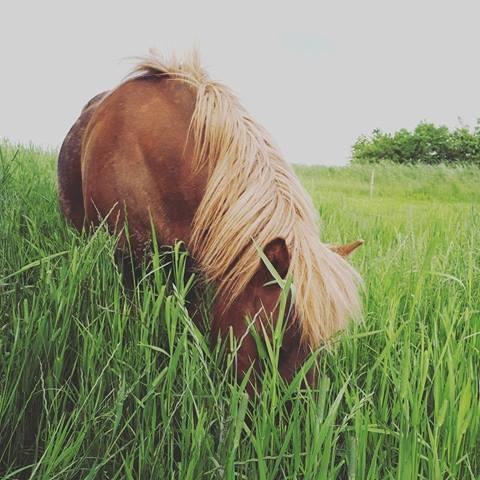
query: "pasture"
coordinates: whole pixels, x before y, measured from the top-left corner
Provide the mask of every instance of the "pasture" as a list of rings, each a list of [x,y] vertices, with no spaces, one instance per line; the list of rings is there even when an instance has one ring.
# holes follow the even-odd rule
[[[224,358],[220,348],[211,349],[207,338],[192,324],[185,306],[192,290],[199,291],[197,279],[185,274],[186,254],[178,247],[168,254],[158,249],[135,287],[126,291],[114,259],[115,241],[101,230],[92,236],[81,236],[63,222],[57,204],[55,169],[56,154],[33,148],[2,145],[0,163],[0,478],[217,479],[334,479],[480,479],[480,169],[473,167],[366,165],[345,168],[299,167],[295,168],[322,217],[322,240],[336,244],[362,238],[367,242],[351,258],[365,280],[364,319],[335,340],[332,350],[318,352],[318,388],[313,390],[283,385],[275,370],[276,345],[264,349],[265,378],[262,397],[250,403],[244,385],[237,385],[231,375],[232,357]]]

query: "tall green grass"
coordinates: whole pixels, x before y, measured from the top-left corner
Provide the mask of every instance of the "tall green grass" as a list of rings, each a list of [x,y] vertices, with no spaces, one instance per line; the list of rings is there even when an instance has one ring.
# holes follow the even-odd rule
[[[480,169],[470,168],[376,166],[372,185],[372,166],[342,168],[299,167],[297,171],[321,213],[323,241],[336,242],[365,238],[366,244],[352,260],[365,278],[365,320],[338,337],[333,350],[318,352],[318,389],[283,385],[273,368],[267,368],[263,391],[258,401],[249,402],[244,384],[237,384],[231,375],[234,358],[210,347],[209,339],[190,319],[187,302],[200,291],[196,279],[185,272],[186,253],[178,246],[171,252],[156,251],[150,269],[144,269],[135,287],[127,290],[115,262],[115,241],[101,229],[93,236],[81,236],[65,224],[58,211],[55,182],[55,155],[35,148],[2,146],[0,162],[0,478],[85,479],[101,478],[262,479],[292,478],[407,479],[480,479]],[[276,354],[266,348],[265,363]]]

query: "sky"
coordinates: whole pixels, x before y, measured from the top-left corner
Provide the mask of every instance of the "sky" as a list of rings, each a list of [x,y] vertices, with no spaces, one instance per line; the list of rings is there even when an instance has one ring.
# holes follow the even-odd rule
[[[16,142],[58,147],[83,106],[95,93],[115,87],[134,65],[132,57],[145,55],[150,48],[180,56],[194,46],[199,50],[204,64],[213,78],[224,82],[233,89],[253,116],[269,130],[287,160],[292,163],[342,165],[348,163],[352,145],[360,135],[369,135],[375,127],[390,132],[403,128],[413,129],[422,120],[455,127],[461,122],[473,126],[480,115],[480,3],[475,0],[417,0],[283,1],[279,0],[201,1],[99,1],[2,0],[0,7],[0,137]]]

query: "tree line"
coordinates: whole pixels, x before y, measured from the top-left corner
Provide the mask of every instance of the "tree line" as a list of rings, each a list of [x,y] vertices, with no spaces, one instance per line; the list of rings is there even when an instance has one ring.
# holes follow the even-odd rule
[[[447,164],[470,163],[480,165],[480,118],[473,129],[463,125],[451,130],[444,126],[437,126],[431,123],[422,122],[412,131],[402,129],[392,134],[383,132],[378,129],[374,130],[370,136],[360,136],[352,147],[352,163],[376,163],[384,160],[402,164],[414,164],[418,163],[431,164],[438,164],[443,163]]]

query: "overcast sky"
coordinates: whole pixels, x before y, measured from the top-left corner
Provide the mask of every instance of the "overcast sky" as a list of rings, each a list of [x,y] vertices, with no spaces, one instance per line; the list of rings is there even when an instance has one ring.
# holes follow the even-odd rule
[[[393,2],[385,0],[319,1],[188,1],[42,1],[2,0],[0,7],[0,136],[16,141],[58,146],[86,101],[98,92],[114,87],[131,68],[132,61],[125,58],[146,53],[150,47],[180,54],[195,45],[212,76],[231,86],[254,116],[269,129],[289,162],[341,165],[348,161],[351,146],[359,135],[368,134],[376,127],[390,132],[403,127],[412,128],[422,119],[455,127],[459,117],[472,126],[480,115],[480,5],[478,1],[404,0]]]

